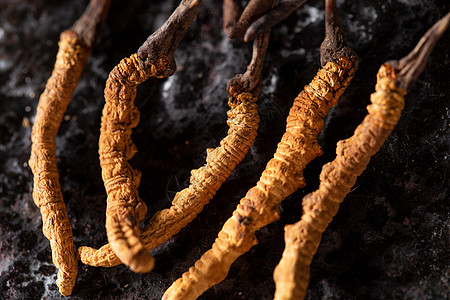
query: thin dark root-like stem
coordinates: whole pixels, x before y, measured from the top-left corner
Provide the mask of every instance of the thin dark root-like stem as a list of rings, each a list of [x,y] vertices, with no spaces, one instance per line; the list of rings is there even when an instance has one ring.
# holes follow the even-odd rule
[[[176,69],[176,65],[174,59],[174,53],[196,15],[201,3],[201,0],[183,0],[173,13],[159,29],[150,36],[138,50],[137,54],[140,61],[140,67],[146,71],[148,62],[158,67],[163,61],[164,67],[161,76],[168,77],[175,73]]]
[[[223,29],[228,36],[230,36],[230,35],[239,19],[239,18],[242,13],[243,8],[240,0],[224,0],[223,3]]]
[[[101,29],[104,22],[108,14],[111,2],[111,0],[91,0],[87,8],[83,14],[74,24],[71,29],[76,33],[78,38],[89,48],[92,47],[96,37]]]
[[[256,35],[264,32],[270,29],[282,21],[287,17],[294,11],[309,0],[286,0],[277,4],[271,11],[266,14],[262,16],[251,24],[246,31],[244,38],[244,41],[248,42],[254,39]]]
[[[408,91],[423,71],[430,55],[436,44],[449,26],[450,22],[450,12],[432,26],[420,40],[415,48],[405,57],[397,61],[389,61],[388,63],[398,71],[397,80],[397,84],[404,89]]]
[[[264,60],[269,40],[270,34],[270,30],[262,34],[258,35],[254,43],[253,48],[253,54],[252,59],[248,67],[246,72],[244,73],[243,78],[245,81],[248,77],[249,85],[249,91],[255,95],[259,95],[261,91],[262,87],[262,79],[261,77]]]
[[[325,38],[320,48],[321,58],[321,65],[324,66],[328,62],[337,60],[341,57],[356,57],[356,55],[352,49],[348,46],[343,33],[343,28],[340,19],[336,3],[336,0],[326,0],[325,17]]]
[[[231,38],[243,38],[247,30],[251,24],[269,10],[273,6],[274,0],[251,0],[247,5],[243,11],[241,15],[232,30],[225,33]]]
[[[239,94],[244,91],[251,92],[254,96],[258,97],[261,91],[262,87],[262,82],[261,73],[268,44],[270,35],[270,30],[262,34],[258,35],[254,42],[253,47],[252,59],[245,73],[241,75],[239,75],[228,81],[228,90],[231,95],[235,93]],[[234,89],[234,92],[230,90],[230,89]]]

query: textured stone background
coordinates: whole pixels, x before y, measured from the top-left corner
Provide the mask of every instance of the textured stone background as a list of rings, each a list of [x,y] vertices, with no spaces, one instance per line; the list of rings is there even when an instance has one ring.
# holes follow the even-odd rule
[[[312,265],[312,277],[307,299],[447,299],[449,292],[449,166],[449,106],[450,32],[446,33],[433,53],[426,69],[407,98],[402,119],[379,153],[375,156],[323,236],[322,243]],[[30,133],[38,100],[54,63],[59,33],[72,24],[83,11],[88,1],[1,0],[0,8],[0,299],[61,299],[55,284],[56,270],[51,261],[49,243],[41,232],[41,217],[31,198],[32,175],[27,163],[30,152]],[[250,54],[248,45],[225,38],[221,30],[221,1],[205,1],[197,18],[176,54],[179,71],[168,80],[150,80],[139,88],[136,102],[141,112],[141,122],[132,136],[140,151],[131,162],[143,172],[140,194],[149,207],[149,214],[169,206],[174,193],[187,186],[190,169],[203,165],[206,147],[214,147],[226,132],[226,80],[245,69]],[[257,180],[281,136],[288,110],[295,96],[313,77],[319,66],[319,46],[323,37],[323,1],[312,0],[273,31],[264,70],[264,89],[259,104],[262,121],[256,142],[245,159],[211,202],[193,222],[176,236],[153,251],[156,258],[156,267],[153,272],[143,275],[133,273],[123,266],[108,269],[79,266],[79,276],[71,299],[156,299],[210,247],[217,233],[240,199]],[[272,272],[283,251],[283,226],[298,220],[301,215],[301,197],[318,187],[318,175],[323,164],[333,159],[336,141],[349,137],[365,115],[370,93],[374,90],[375,73],[384,61],[402,57],[410,51],[428,27],[450,10],[448,1],[364,0],[338,1],[349,41],[362,60],[356,77],[336,108],[331,111],[320,139],[325,154],[312,162],[305,172],[308,186],[283,202],[281,220],[262,229],[258,234],[259,244],[234,264],[226,280],[203,295],[201,299],[271,299],[274,291]],[[75,246],[88,245],[99,247],[107,240],[104,227],[105,193],[101,179],[97,150],[104,84],[110,70],[124,57],[134,53],[147,36],[165,20],[179,1],[114,1],[105,29],[93,52],[59,131],[57,154],[63,192],[74,233]]]

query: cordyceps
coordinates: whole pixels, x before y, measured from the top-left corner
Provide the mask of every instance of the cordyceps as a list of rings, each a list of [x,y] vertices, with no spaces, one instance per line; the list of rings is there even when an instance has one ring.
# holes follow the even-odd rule
[[[275,269],[274,278],[276,285],[275,299],[279,300],[298,299],[304,298],[310,275],[309,269],[312,259],[318,248],[322,234],[338,210],[340,204],[356,182],[357,177],[364,171],[371,158],[380,148],[399,120],[404,106],[404,96],[406,92],[422,71],[434,45],[449,25],[450,19],[450,12],[445,17],[435,24],[425,35],[410,55],[398,61],[387,62],[379,69],[377,77],[376,92],[371,95],[371,104],[367,108],[369,113],[355,131],[354,135],[348,139],[341,141],[337,144],[337,158],[324,166],[320,175],[320,186],[316,191],[303,197],[303,214],[301,220],[295,224],[285,226],[285,238],[286,246],[279,264]]]
[[[40,98],[31,137],[32,143],[32,149],[29,164],[34,175],[33,200],[40,209],[42,216],[44,235],[49,239],[52,250],[52,258],[55,266],[59,269],[57,283],[62,295],[70,295],[75,284],[78,269],[74,249],[72,230],[62,195],[56,161],[56,145],[55,138],[67,107],[89,56],[95,38],[106,18],[110,4],[110,0],[91,0],[86,10],[72,27],[61,33],[59,44],[59,49],[53,71]]]
[[[154,214],[140,236],[146,248],[150,250],[163,243],[176,234],[196,217],[196,216],[212,198],[237,165],[245,156],[256,137],[259,120],[256,101],[261,89],[261,71],[270,33],[268,32],[257,37],[254,43],[252,61],[243,75],[238,75],[228,82],[229,105],[231,110],[227,112],[229,129],[227,135],[220,143],[219,147],[207,150],[206,164],[200,168],[192,171],[189,186],[175,195],[172,205],[169,209],[165,209]],[[97,250],[89,247],[82,247],[78,249],[77,255],[83,263],[94,266],[111,267],[122,263],[112,250],[109,243]]]
[[[167,77],[173,74],[176,69],[174,58],[174,53],[179,43],[195,17],[200,5],[200,0],[183,0],[172,14],[160,28],[148,38],[144,44],[139,48],[138,53],[124,59],[112,70],[106,83],[105,94],[105,105],[103,111],[99,144],[99,152],[102,176],[107,194],[106,228],[108,239],[112,249],[122,262],[136,272],[148,272],[153,268],[154,264],[153,258],[144,246],[140,238],[140,231],[137,225],[144,219],[147,209],[143,201],[139,198],[137,189],[140,179],[140,172],[134,169],[128,162],[137,151],[131,139],[132,128],[137,126],[139,119],[139,112],[134,103],[137,86],[150,77]]]
[[[225,279],[231,264],[241,255],[246,252],[257,243],[255,232],[260,228],[278,219],[279,215],[279,206],[282,200],[299,188],[304,186],[303,170],[306,164],[319,155],[321,150],[316,139],[324,124],[323,119],[330,107],[336,105],[338,99],[350,82],[356,69],[357,57],[344,41],[342,30],[336,11],[334,1],[327,1],[326,26],[326,37],[321,47],[322,61],[323,67],[312,81],[296,98],[287,118],[286,131],[281,140],[274,156],[268,163],[258,182],[255,187],[251,188],[240,202],[232,217],[226,221],[211,249],[204,254],[181,278],[174,282],[164,294],[163,299],[195,299],[210,287]]]

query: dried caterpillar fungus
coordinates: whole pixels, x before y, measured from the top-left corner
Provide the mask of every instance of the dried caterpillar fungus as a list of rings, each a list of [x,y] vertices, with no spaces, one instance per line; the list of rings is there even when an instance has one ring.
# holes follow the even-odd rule
[[[150,220],[148,225],[143,229],[140,237],[148,251],[164,242],[177,233],[190,222],[191,222],[213,196],[221,185],[229,176],[231,172],[247,153],[255,138],[259,120],[257,110],[256,97],[249,93],[242,93],[235,97],[231,97],[228,103],[231,109],[228,113],[229,118],[227,122],[230,127],[227,135],[221,142],[219,147],[207,150],[206,165],[191,172],[190,186],[177,193],[170,208],[157,212]],[[112,250],[109,243],[97,250],[89,247],[80,247],[77,254],[80,260],[85,264],[96,266],[111,267],[122,263]]]
[[[275,299],[303,299],[305,294],[309,279],[309,266],[320,242],[321,234],[325,229],[336,213],[340,204],[347,193],[349,193],[357,178],[367,166],[371,156],[377,152],[399,119],[404,103],[405,91],[395,86],[395,82],[388,78],[379,78],[376,88],[376,92],[371,97],[372,104],[368,106],[369,114],[359,126],[352,137],[338,143],[336,152],[337,156],[334,161],[325,165],[320,175],[321,184],[318,190],[304,197],[303,202],[303,215],[301,221],[293,225],[286,225],[285,230],[285,238],[286,248],[282,258],[274,273],[274,279],[276,283]]]
[[[74,252],[74,248],[72,230],[62,195],[56,161],[56,143],[55,138],[70,100],[89,56],[91,48],[108,12],[110,0],[98,1],[93,0],[80,18],[73,27],[63,32],[60,37],[59,47],[53,71],[39,100],[36,116],[31,135],[32,147],[29,164],[34,175],[33,198],[35,203],[41,210],[44,235],[49,239],[52,251],[52,259],[55,265],[59,269],[57,283],[62,295],[70,295],[75,284],[78,268]]]
[[[305,165],[321,153],[320,147],[315,139],[323,126],[323,118],[330,107],[336,104],[337,99],[336,95],[340,95],[348,84],[355,69],[356,60],[341,59],[341,62],[352,62],[343,67],[336,63],[329,62],[318,74],[311,84],[294,100],[294,104],[290,111],[285,132],[274,156],[268,163],[266,168],[256,186],[249,190],[238,206],[233,215],[224,225],[211,250],[205,253],[198,262],[166,291],[164,299],[194,299],[211,286],[223,280],[226,276],[229,268],[236,259],[256,244],[255,231],[279,218],[279,205],[283,199],[305,184],[303,178],[302,171]],[[330,78],[338,79],[335,81],[325,81]]]
[[[145,216],[147,209],[143,201],[139,198],[137,189],[140,179],[140,172],[131,167],[128,162],[137,151],[131,139],[132,128],[137,126],[139,119],[139,112],[134,103],[137,86],[150,77],[167,77],[173,74],[176,69],[174,58],[174,53],[180,41],[192,22],[199,8],[200,1],[194,0],[183,0],[164,24],[146,40],[144,44],[138,49],[138,53],[124,59],[111,71],[105,87],[105,105],[103,111],[99,144],[99,153],[102,170],[102,176],[107,194],[106,231],[111,248],[122,262],[127,265],[135,272],[149,272],[155,264],[153,258],[144,246],[140,238],[140,231],[138,226]]]
[[[410,55],[401,60],[387,63],[380,68],[377,77],[376,92],[371,95],[371,103],[367,108],[368,114],[363,121],[356,129],[353,136],[338,143],[336,151],[336,159],[324,166],[320,175],[320,186],[316,191],[303,198],[303,214],[301,220],[295,224],[285,226],[285,242],[286,246],[281,259],[273,274],[276,285],[275,299],[279,300],[296,299],[304,299],[310,276],[309,270],[312,259],[318,248],[322,234],[337,212],[340,204],[356,182],[357,177],[364,171],[371,158],[380,148],[399,120],[404,106],[404,96],[407,90],[422,71],[434,45],[450,23],[450,13],[431,28]]]
[[[240,203],[231,218],[227,220],[214,243],[211,250],[207,251],[181,278],[174,282],[164,294],[163,299],[195,299],[210,287],[225,279],[231,264],[241,255],[246,252],[257,243],[255,232],[262,227],[278,219],[279,215],[279,206],[282,200],[299,188],[304,186],[303,170],[307,163],[322,153],[317,141],[317,137],[324,124],[323,118],[331,106],[335,105],[352,78],[357,66],[357,58],[348,46],[340,44],[338,49],[347,49],[340,52],[328,53],[331,61],[326,62],[309,85],[297,96],[287,118],[286,131],[279,144],[273,158],[269,161],[256,186],[250,189]],[[327,31],[327,39],[322,46],[330,47],[330,34],[337,34]],[[346,57],[332,57],[343,53],[348,54]]]
[[[167,240],[178,232],[195,218],[195,217],[203,208],[215,194],[222,184],[245,156],[256,138],[259,120],[256,102],[258,98],[247,92],[243,92],[234,97],[231,95],[228,103],[231,109],[228,113],[228,119],[227,123],[230,128],[225,138],[221,140],[220,146],[214,149],[208,149],[206,161],[206,165],[198,169],[191,172],[190,186],[176,194],[170,208],[156,213],[151,219],[148,225],[143,231],[142,238],[147,247],[153,248]]]
[[[74,253],[74,248],[71,224],[69,220],[62,195],[56,161],[56,145],[55,138],[66,109],[88,57],[88,53],[75,36],[67,32],[62,32],[57,58],[53,72],[40,99],[32,134],[32,150],[29,163],[34,175],[33,199],[35,203],[41,210],[43,225],[43,233],[49,240],[51,245],[53,262],[59,270],[57,283],[62,295],[70,295],[77,276],[77,264]],[[56,98],[51,96],[56,94]]]
[[[140,242],[138,238],[139,234],[138,224],[142,221],[145,216],[147,208],[138,195],[137,188],[139,184],[140,176],[139,172],[131,167],[128,162],[137,151],[131,140],[131,131],[137,124],[139,120],[139,112],[133,102],[136,95],[136,89],[138,85],[153,76],[157,76],[156,66],[150,65],[148,73],[139,67],[137,55],[133,54],[130,58],[124,58],[110,74],[106,84],[105,93],[105,105],[103,111],[99,144],[99,153],[102,170],[102,176],[107,194],[106,228],[109,241],[113,245],[113,249],[125,264],[129,265],[132,270],[139,272],[147,272],[153,268],[153,259]]]
[[[259,121],[256,102],[261,80],[261,71],[268,41],[269,33],[257,37],[254,44],[252,60],[246,72],[242,75],[238,75],[228,82],[229,99],[228,104],[231,109],[227,112],[229,129],[226,136],[220,143],[219,147],[207,150],[206,164],[200,168],[191,172],[190,185],[176,194],[170,208],[155,213],[147,226],[143,229],[140,237],[147,250],[151,250],[176,234],[184,227],[191,222],[215,194],[222,184],[226,180],[237,165],[245,156],[255,139]],[[120,259],[112,251],[110,243],[97,250],[89,247],[80,247],[77,254],[80,260],[86,264],[96,266],[111,267],[121,263]]]

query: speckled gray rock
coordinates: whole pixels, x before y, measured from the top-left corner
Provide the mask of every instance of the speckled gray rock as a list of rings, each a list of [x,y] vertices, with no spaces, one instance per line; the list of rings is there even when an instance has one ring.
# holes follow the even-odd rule
[[[438,44],[423,74],[406,98],[406,106],[399,124],[346,199],[324,236],[312,266],[310,288],[306,299],[445,299],[450,292],[448,282],[450,208],[448,204],[449,134],[448,130],[450,86],[447,72],[450,67],[450,35],[449,31]],[[30,133],[38,100],[53,67],[59,33],[72,24],[84,9],[88,1],[21,1],[3,0],[0,4],[0,299],[61,299],[56,284],[56,270],[52,263],[49,243],[41,233],[41,217],[31,198],[32,175],[27,164],[30,153]],[[226,39],[221,28],[221,1],[204,1],[197,19],[176,53],[178,72],[168,80],[151,80],[139,88],[136,102],[141,112],[141,120],[132,137],[140,151],[131,162],[143,172],[140,194],[149,208],[149,214],[169,206],[173,195],[188,184],[189,171],[203,164],[206,148],[215,146],[226,133],[226,81],[244,69],[250,57],[249,45]],[[256,182],[280,139],[289,107],[297,93],[312,79],[319,66],[319,46],[323,38],[323,1],[313,0],[273,30],[264,70],[264,88],[260,103],[261,124],[256,142],[245,159],[198,218],[176,236],[152,252],[156,259],[156,269],[144,275],[131,273],[124,265],[109,269],[80,266],[79,276],[71,299],[111,298],[156,299],[210,247],[217,233],[247,190]],[[374,88],[376,71],[385,60],[401,58],[410,51],[428,27],[450,10],[449,1],[416,1],[347,0],[338,2],[349,42],[360,57],[360,68],[338,107],[332,110],[319,140],[325,153],[308,167],[305,173],[308,186],[283,202],[281,220],[262,229],[257,235],[260,243],[234,264],[226,280],[203,295],[201,299],[271,299],[274,291],[272,272],[283,251],[283,226],[298,220],[301,215],[301,197],[317,187],[321,166],[334,158],[336,141],[349,137],[366,114],[365,107]],[[104,32],[94,50],[62,124],[57,140],[62,190],[73,227],[75,246],[88,245],[98,247],[107,241],[104,226],[106,204],[97,151],[104,85],[109,71],[124,57],[134,53],[147,36],[164,21],[178,1],[114,1]]]

